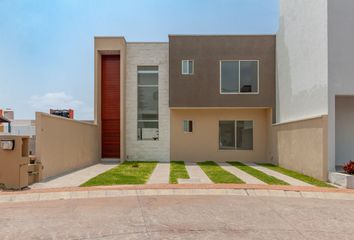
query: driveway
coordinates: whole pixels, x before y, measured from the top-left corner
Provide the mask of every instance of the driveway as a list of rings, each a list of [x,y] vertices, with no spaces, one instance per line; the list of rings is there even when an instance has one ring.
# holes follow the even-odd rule
[[[54,188],[69,187],[74,187],[79,186],[87,181],[92,178],[117,166],[119,164],[112,162],[114,163],[106,162],[102,162],[88,167],[64,174],[60,176],[55,177],[30,185],[31,189]]]
[[[125,197],[46,201],[19,203],[0,203],[0,239],[194,239],[292,239],[296,240],[307,239],[351,239],[354,234],[354,201],[292,198],[237,196],[129,196]]]

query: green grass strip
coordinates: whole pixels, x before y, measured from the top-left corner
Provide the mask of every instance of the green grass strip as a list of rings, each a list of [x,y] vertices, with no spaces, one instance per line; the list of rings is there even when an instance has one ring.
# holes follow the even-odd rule
[[[176,180],[181,179],[189,179],[190,177],[185,166],[185,165],[184,161],[171,161],[170,164],[170,175],[169,182],[172,184],[176,184],[179,182]]]
[[[242,180],[222,168],[216,163],[212,161],[207,161],[205,162],[199,162],[198,164],[201,168],[211,180],[215,183],[234,183],[239,184],[244,183]]]
[[[306,175],[290,170],[277,166],[276,166],[272,164],[262,163],[263,164],[258,164],[260,165],[267,168],[272,170],[294,178],[299,180],[310,184],[315,186],[322,187],[326,187],[333,188],[335,187],[325,182]]]
[[[266,183],[270,185],[289,185],[288,183],[281,180],[272,176],[268,175],[265,173],[242,163],[238,162],[228,162],[228,163],[253,176]]]
[[[89,180],[80,186],[97,186],[108,185],[129,184],[145,184],[148,180],[150,176],[155,168],[158,162],[130,162],[126,161],[116,167],[105,172]]]

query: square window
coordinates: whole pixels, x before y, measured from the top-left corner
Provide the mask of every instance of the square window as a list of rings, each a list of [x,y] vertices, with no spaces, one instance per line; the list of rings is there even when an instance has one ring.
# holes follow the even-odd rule
[[[192,75],[194,72],[194,61],[192,60],[182,60],[182,75]]]
[[[220,93],[225,94],[250,93],[258,93],[258,82],[259,60],[224,60],[220,62]]]
[[[227,120],[229,121],[219,121],[219,149],[224,150],[253,150],[253,121],[246,121],[240,120],[242,121]]]

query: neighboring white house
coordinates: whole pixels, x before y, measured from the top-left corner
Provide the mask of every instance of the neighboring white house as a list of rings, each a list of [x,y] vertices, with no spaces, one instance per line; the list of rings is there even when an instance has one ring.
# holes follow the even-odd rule
[[[287,139],[294,142],[290,145],[298,152],[287,155],[295,162],[300,162],[300,158],[305,158],[303,165],[310,165],[314,162],[309,160],[313,156],[320,158],[328,172],[334,171],[345,163],[354,159],[354,69],[353,65],[354,47],[354,30],[353,26],[354,20],[354,0],[280,0],[280,18],[279,31],[277,35],[277,124],[281,125],[290,124],[292,136]],[[308,168],[317,168],[315,164]],[[302,167],[298,163],[297,170]],[[313,154],[317,151],[323,154]],[[301,144],[300,139],[305,139]]]

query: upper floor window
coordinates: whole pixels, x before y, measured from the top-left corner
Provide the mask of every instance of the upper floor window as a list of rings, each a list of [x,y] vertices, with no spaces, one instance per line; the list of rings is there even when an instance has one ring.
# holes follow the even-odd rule
[[[258,93],[259,91],[258,87],[259,83],[259,60],[221,60],[220,63],[220,92],[223,94],[248,93]]]
[[[192,60],[182,60],[182,75],[192,75],[194,72],[194,61]]]
[[[138,109],[137,113],[138,120],[137,124],[138,128],[138,140],[159,140],[159,127],[158,98],[158,66],[138,66],[137,70],[138,74]]]

